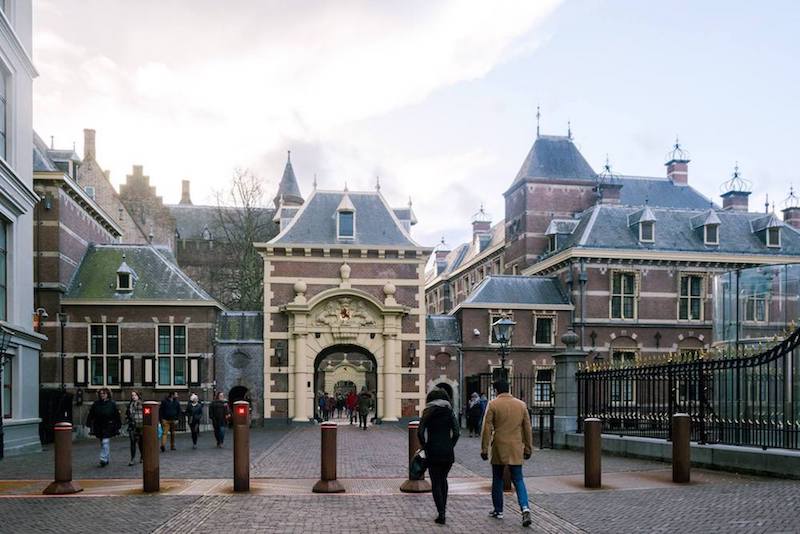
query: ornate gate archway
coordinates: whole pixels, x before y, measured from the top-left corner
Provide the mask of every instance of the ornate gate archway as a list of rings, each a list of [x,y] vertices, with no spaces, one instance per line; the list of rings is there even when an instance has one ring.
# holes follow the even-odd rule
[[[374,356],[365,349],[357,345],[343,344],[328,347],[317,355],[314,362],[314,371],[315,413],[320,393],[336,396],[339,392],[345,395],[351,391],[360,392],[363,386],[376,398],[378,390],[378,364]],[[377,418],[383,414],[375,414]],[[337,391],[338,387],[342,391]]]

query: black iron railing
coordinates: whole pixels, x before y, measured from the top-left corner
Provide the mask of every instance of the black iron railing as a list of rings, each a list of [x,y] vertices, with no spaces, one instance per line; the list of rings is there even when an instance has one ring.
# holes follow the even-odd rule
[[[677,413],[689,413],[692,423],[692,440],[699,442],[777,448],[800,449],[800,329],[796,329],[781,342],[769,349],[751,356],[734,357],[724,354],[700,353],[686,354],[656,362],[640,361],[627,366],[616,366],[614,362],[592,365],[575,373],[578,384],[578,431],[582,432],[583,420],[590,417],[601,418],[604,433],[670,439],[670,415]]]

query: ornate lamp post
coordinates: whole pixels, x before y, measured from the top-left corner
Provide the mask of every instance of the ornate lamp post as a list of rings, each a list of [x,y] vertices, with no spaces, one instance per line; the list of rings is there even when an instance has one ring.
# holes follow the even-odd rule
[[[414,366],[416,362],[416,353],[417,349],[415,343],[411,342],[408,347],[408,359],[407,364],[409,368],[409,372],[412,372]]]
[[[513,329],[516,323],[513,320],[503,317],[492,324],[492,327],[495,340],[500,344],[499,354],[501,359],[501,369],[502,379],[507,380],[505,362],[509,352],[509,345],[511,340]]]
[[[3,380],[3,376],[6,360],[8,357],[6,353],[11,340],[11,335],[4,329],[0,328],[0,459],[3,459],[4,455],[4,428],[3,426],[5,414],[5,409],[3,403],[5,388]]]

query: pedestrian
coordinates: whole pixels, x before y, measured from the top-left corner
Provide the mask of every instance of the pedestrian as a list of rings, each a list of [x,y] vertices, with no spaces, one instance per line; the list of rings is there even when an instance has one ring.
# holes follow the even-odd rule
[[[224,392],[218,392],[214,401],[212,401],[209,411],[214,433],[217,448],[224,447],[225,429],[230,419],[230,408],[224,397]]]
[[[362,390],[358,397],[357,407],[358,411],[359,421],[360,428],[366,430],[367,426],[368,417],[372,404],[372,395],[368,391],[366,386],[362,386]]]
[[[467,427],[470,437],[478,436],[480,432],[479,422],[481,418],[482,412],[480,398],[477,392],[473,392],[468,402],[467,411]]]
[[[358,400],[358,396],[356,395],[355,390],[350,390],[346,400],[346,405],[349,417],[350,425],[353,424],[356,417]]]
[[[130,442],[130,457],[129,466],[133,466],[135,462],[135,458],[137,447],[139,452],[140,460],[140,464],[142,460],[143,421],[143,404],[137,391],[131,391],[130,396],[130,400],[127,406],[126,413],[126,417]]]
[[[458,421],[454,412],[447,392],[440,388],[435,388],[427,394],[426,405],[421,418],[418,430],[418,436],[421,448],[425,451],[426,460],[431,482],[434,501],[438,514],[434,522],[444,525],[446,521],[446,507],[448,492],[447,476],[455,460],[454,449],[460,434]]]
[[[161,401],[159,413],[163,432],[161,439],[161,444],[160,448],[162,452],[165,452],[168,432],[170,439],[170,450],[176,450],[175,445],[175,433],[177,425],[177,421],[181,414],[181,408],[177,391],[172,391]]]
[[[115,403],[112,399],[110,390],[104,387],[98,390],[98,399],[92,404],[85,424],[90,428],[90,432],[99,440],[101,449],[99,459],[99,466],[104,467],[108,465],[110,461],[110,438],[118,435],[121,427],[121,418],[119,412]]]
[[[341,418],[344,411],[345,404],[343,395],[339,392],[336,397],[336,406],[337,418]]]
[[[319,421],[327,421],[326,403],[326,399],[327,395],[322,391],[318,392],[319,399],[318,397]]]
[[[330,420],[334,418],[335,410],[335,398],[331,395],[326,395],[326,407],[327,415],[326,420]]]
[[[480,435],[481,430],[483,425],[483,421],[487,406],[488,406],[488,400],[486,394],[482,393],[480,397],[481,412],[478,423],[478,434]]]
[[[492,383],[497,397],[489,402],[484,418],[481,439],[481,458],[485,461],[490,459],[489,452],[491,448],[493,510],[489,516],[498,519],[503,519],[503,476],[505,468],[508,467],[522,513],[522,525],[527,528],[532,523],[528,500],[528,496],[522,472],[522,462],[532,456],[532,432],[530,418],[524,403],[510,395],[508,382],[501,379]]]
[[[193,449],[197,449],[197,444],[199,433],[199,427],[201,422],[203,410],[203,406],[197,395],[193,393],[190,396],[190,400],[186,407],[185,414],[191,432],[191,436],[193,445]]]

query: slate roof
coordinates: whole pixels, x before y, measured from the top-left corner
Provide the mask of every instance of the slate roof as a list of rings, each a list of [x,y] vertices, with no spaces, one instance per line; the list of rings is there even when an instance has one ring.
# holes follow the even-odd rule
[[[405,230],[383,198],[378,191],[364,192],[325,191],[315,190],[285,230],[268,242],[273,245],[288,244],[346,244],[378,246],[418,247]],[[337,240],[336,211],[346,194],[355,208],[355,239]]]
[[[630,206],[641,206],[647,204],[654,207],[671,208],[706,209],[714,205],[711,201],[692,187],[687,185],[675,185],[669,178],[625,176],[617,176],[618,181],[622,186],[620,193],[620,204]]]
[[[208,206],[186,205],[177,204],[167,206],[176,223],[176,227],[181,239],[198,240],[204,239],[203,230],[207,227],[212,236],[212,240],[223,240],[224,231],[220,224],[217,206]],[[274,210],[270,208],[257,208],[261,215],[261,228],[259,234],[258,241],[267,241],[278,234],[278,226],[273,221]],[[236,210],[241,208],[227,207],[222,207],[226,210]]]
[[[569,300],[559,280],[554,277],[548,277],[513,275],[491,275],[486,278],[475,288],[470,296],[464,301],[463,305],[476,304],[485,304],[502,303],[510,308],[515,305],[570,305]]]
[[[146,245],[94,245],[90,245],[72,279],[65,295],[65,299],[102,300],[127,302],[132,301],[185,301],[219,305],[203,290],[179,268],[175,259],[167,249]],[[117,271],[124,262],[136,275],[133,291],[117,291]]]
[[[500,221],[491,227],[491,239],[481,250],[480,243],[476,243],[475,240],[458,245],[449,252],[445,258],[445,268],[437,275],[434,254],[426,266],[426,283],[429,283],[439,276],[445,277],[471,261],[487,250],[505,241],[505,221]]]
[[[278,207],[282,197],[285,203],[289,203],[293,202],[303,204],[303,199],[299,187],[297,179],[293,170],[289,153],[283,174],[275,197],[273,201],[276,208]]]
[[[426,343],[443,344],[456,344],[461,342],[460,330],[458,321],[456,317],[451,315],[428,315],[426,318]]]
[[[579,223],[575,231],[559,245],[559,251],[572,247],[639,250],[655,250],[736,254],[752,254],[775,255],[800,254],[800,233],[789,226],[781,224],[781,247],[767,247],[762,236],[757,232],[759,223],[762,227],[765,221],[773,220],[781,223],[774,215],[726,210],[715,210],[719,223],[719,245],[705,245],[702,227],[696,225],[699,216],[708,218],[708,209],[702,210],[651,208],[655,218],[655,242],[643,243],[638,240],[638,228],[629,226],[629,217],[642,208],[611,205],[596,205],[581,214]]]
[[[563,136],[542,135],[537,138],[522,165],[514,181],[516,183],[529,179],[538,178],[561,180],[595,180],[596,174],[569,137]]]
[[[52,172],[59,171],[52,160],[49,155],[49,149],[45,143],[35,131],[33,134],[33,168],[34,172]]]

